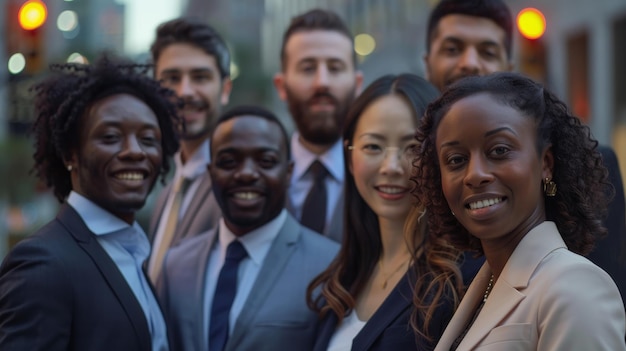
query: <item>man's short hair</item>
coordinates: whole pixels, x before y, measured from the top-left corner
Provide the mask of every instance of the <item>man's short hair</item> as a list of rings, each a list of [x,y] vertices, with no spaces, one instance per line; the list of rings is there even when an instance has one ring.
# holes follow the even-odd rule
[[[428,21],[426,41],[428,53],[435,33],[434,33],[441,19],[445,16],[454,14],[463,15],[486,18],[493,21],[504,30],[505,34],[504,44],[508,59],[511,57],[513,24],[512,16],[509,7],[501,0],[441,0],[430,13]]]
[[[222,114],[215,123],[210,140],[214,140],[213,135],[219,125],[229,120],[234,118],[248,116],[261,118],[276,124],[280,129],[286,149],[287,160],[291,160],[290,139],[284,126],[276,115],[263,107],[251,105],[242,105],[231,108]]]
[[[159,25],[156,31],[156,37],[150,49],[152,55],[153,63],[156,63],[161,53],[167,46],[178,43],[185,43],[193,45],[203,50],[209,55],[214,57],[219,69],[221,78],[223,79],[230,76],[230,55],[229,50],[225,42],[216,30],[206,23],[195,19],[183,18],[179,18],[162,23]]]
[[[286,68],[286,55],[285,48],[288,41],[293,34],[300,32],[318,30],[336,31],[344,35],[349,39],[352,47],[353,45],[353,38],[352,34],[343,20],[338,14],[330,10],[318,9],[312,9],[293,18],[283,36],[283,40],[281,48],[281,62],[283,70]],[[353,61],[355,68],[357,61],[356,54],[352,48],[351,49],[353,56]]]

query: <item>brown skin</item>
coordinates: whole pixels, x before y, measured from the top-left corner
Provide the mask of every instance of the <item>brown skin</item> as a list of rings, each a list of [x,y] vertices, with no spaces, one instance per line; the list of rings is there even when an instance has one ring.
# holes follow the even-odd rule
[[[130,224],[134,221],[135,212],[143,207],[145,201],[159,174],[162,160],[161,131],[155,114],[146,104],[134,96],[126,94],[118,94],[107,97],[96,102],[89,108],[79,122],[78,148],[72,152],[71,157],[65,164],[72,166],[71,179],[73,190]]]
[[[436,144],[440,166],[443,192],[450,208],[460,223],[474,236],[480,239],[487,260],[497,278],[517,245],[530,230],[547,219],[541,180],[552,177],[554,159],[549,146],[537,151],[537,127],[534,119],[523,114],[511,107],[502,104],[488,94],[477,94],[462,99],[453,104],[441,121],[436,133]],[[491,201],[487,205],[481,201]],[[461,130],[458,125],[466,126]]]
[[[480,17],[456,14],[451,14],[441,18],[435,29],[428,52],[423,58],[426,68],[426,78],[441,91],[457,80],[465,76],[482,75],[503,71],[511,71],[514,66],[507,55],[504,43],[505,31],[492,20]]]
[[[287,191],[294,163],[288,159],[286,142],[278,125],[261,117],[249,116],[241,116],[222,122],[216,127],[211,144],[211,163],[209,167],[215,197],[222,211],[226,225],[236,236],[242,236],[274,219],[284,209]]]

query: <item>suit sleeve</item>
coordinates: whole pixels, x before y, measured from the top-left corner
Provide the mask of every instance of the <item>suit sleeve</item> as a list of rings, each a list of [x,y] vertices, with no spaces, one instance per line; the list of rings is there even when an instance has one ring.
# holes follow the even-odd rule
[[[538,327],[539,337],[537,351],[561,351],[582,350],[609,351],[626,350],[625,340],[626,326],[624,311],[618,290],[609,276],[593,265],[575,265],[560,273],[558,279],[554,279],[551,285],[547,288],[539,306]],[[576,286],[585,288],[572,289]]]
[[[70,281],[63,269],[60,259],[36,241],[26,239],[29,241],[20,243],[8,254],[0,268],[0,350],[7,351],[35,351],[39,350],[52,351],[69,349],[69,340],[71,331],[72,315],[72,294]]]

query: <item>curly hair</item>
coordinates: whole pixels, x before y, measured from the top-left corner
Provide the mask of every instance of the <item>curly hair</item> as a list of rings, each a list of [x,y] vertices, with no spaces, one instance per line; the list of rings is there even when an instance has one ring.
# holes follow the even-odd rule
[[[161,86],[147,75],[150,66],[135,64],[113,58],[106,54],[99,57],[92,66],[72,63],[50,65],[54,74],[30,88],[35,94],[35,120],[32,127],[35,146],[33,171],[48,187],[52,187],[56,198],[62,203],[72,189],[70,175],[63,162],[71,157],[71,151],[78,149],[79,120],[85,117],[91,105],[98,101],[115,94],[131,94],[148,105],[156,115],[162,135],[162,162],[161,171],[162,181],[169,170],[169,158],[178,150],[179,144],[178,132],[182,127],[182,120],[177,113],[176,99],[172,91]]]
[[[598,142],[592,138],[590,129],[568,111],[567,106],[541,85],[519,74],[502,72],[480,77],[465,78],[452,85],[441,97],[429,105],[421,124],[416,133],[420,148],[413,163],[415,168],[412,179],[420,186],[414,187],[414,193],[428,210],[428,224],[434,235],[446,237],[458,248],[483,253],[480,241],[469,233],[453,215],[443,194],[440,167],[437,155],[435,137],[438,126],[453,104],[462,99],[477,94],[488,94],[502,104],[513,108],[535,120],[537,128],[537,153],[550,145],[554,159],[553,180],[559,187],[555,197],[545,197],[546,219],[555,222],[567,246],[571,251],[584,255],[592,249],[595,239],[607,234],[602,222],[608,204],[614,193],[613,187],[608,181],[608,171],[603,165],[601,155],[597,150]]]
[[[329,312],[335,313],[340,323],[348,312],[354,308],[357,298],[362,292],[368,280],[372,275],[382,251],[378,216],[368,205],[358,191],[354,179],[349,170],[350,155],[348,149],[344,148],[346,180],[344,185],[345,199],[343,241],[339,253],[326,270],[316,277],[310,284],[307,291],[307,304],[322,317]],[[404,235],[408,247],[412,254],[413,262],[409,277],[415,283],[413,296],[415,308],[411,323],[417,334],[430,340],[428,333],[428,326],[436,308],[444,298],[453,295],[455,305],[458,301],[458,292],[462,289],[460,273],[455,263],[460,253],[446,241],[428,234],[425,225],[425,220],[420,220],[423,207],[411,208],[405,224]],[[420,77],[410,74],[383,76],[372,83],[356,100],[349,111],[343,133],[344,142],[351,146],[358,122],[365,109],[382,96],[395,95],[403,97],[411,105],[416,121],[423,113],[427,105],[439,95],[435,87]],[[321,287],[321,295],[313,295]]]
[[[223,79],[230,76],[230,66],[231,56],[228,48],[225,42],[218,32],[212,27],[201,20],[188,18],[178,18],[160,24],[156,30],[156,38],[150,49],[153,62],[156,66],[159,57],[165,48],[170,45],[178,43],[187,43],[202,49],[205,53],[215,58],[220,73],[220,77]]]

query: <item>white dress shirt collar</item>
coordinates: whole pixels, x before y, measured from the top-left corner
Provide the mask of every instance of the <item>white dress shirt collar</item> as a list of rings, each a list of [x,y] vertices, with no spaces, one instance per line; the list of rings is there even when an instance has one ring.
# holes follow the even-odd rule
[[[306,174],[306,172],[312,163],[317,159],[323,164],[335,180],[343,184],[344,176],[344,165],[343,144],[343,140],[339,139],[335,144],[323,154],[318,156],[304,147],[300,141],[300,135],[297,131],[292,135],[291,142],[291,146],[292,158],[298,161],[294,163],[294,168],[292,177],[293,181],[297,181]]]

